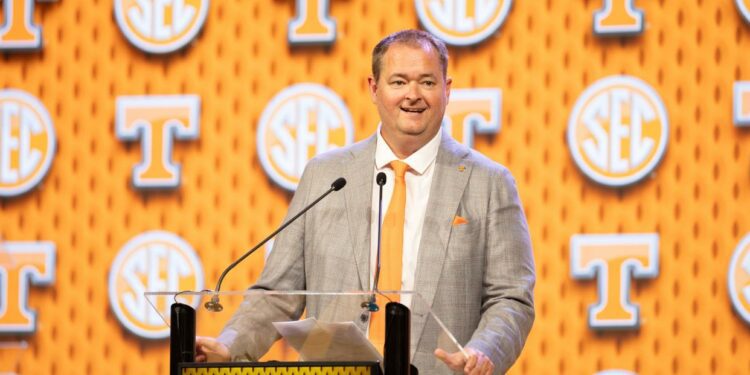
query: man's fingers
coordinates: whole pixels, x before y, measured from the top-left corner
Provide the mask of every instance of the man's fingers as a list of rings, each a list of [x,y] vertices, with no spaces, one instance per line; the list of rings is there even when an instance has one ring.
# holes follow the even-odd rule
[[[471,360],[474,359],[472,367],[468,366],[468,362],[464,369],[464,374],[473,375],[481,375],[485,374],[483,366],[484,363],[481,360],[481,358],[477,358],[475,355],[471,355],[469,361],[473,361]]]
[[[470,354],[469,359],[467,360],[463,370],[464,370],[464,373],[472,373],[472,370],[474,370],[477,364],[478,359],[476,354]]]
[[[434,351],[434,355],[440,359],[442,359],[446,357],[447,355],[447,353],[443,350],[438,348]]]
[[[491,363],[493,362],[489,362],[489,363],[486,367],[485,375],[492,375],[494,372],[494,364]]]
[[[218,347],[219,343],[213,339],[199,336],[197,336],[196,339],[196,347],[201,349],[215,351]]]
[[[441,349],[436,349],[434,353],[435,356],[442,361],[450,366],[451,365],[453,364],[451,356],[448,353]]]
[[[494,372],[494,365],[490,364],[491,365],[487,366],[487,370],[485,372],[486,375],[492,375]]]
[[[208,337],[197,336],[195,349],[196,351],[196,361],[201,362],[205,361],[209,362],[228,361],[230,357],[228,348],[223,344],[212,338]]]
[[[221,352],[224,347],[224,345],[213,339],[207,338],[202,338],[196,337],[196,347],[197,351],[200,351],[205,353],[210,352]]]
[[[458,371],[462,370],[465,365],[465,358],[461,352],[452,353],[450,354],[441,349],[436,349],[434,353],[435,356],[442,361],[449,367],[453,370],[457,370]]]
[[[441,349],[437,349],[434,351],[434,355],[448,366],[451,370],[463,372],[464,374],[475,375],[492,375],[494,369],[494,365],[490,359],[481,352],[468,348],[465,352],[469,355],[467,359],[463,352],[448,353]]]
[[[435,357],[446,363],[453,361],[449,353],[442,349],[435,349]]]
[[[494,364],[485,354],[480,351],[470,348],[466,348],[466,352],[469,356],[462,369],[460,368],[457,370],[462,370],[465,375],[492,375],[494,371]],[[456,354],[461,354],[460,352]]]
[[[477,366],[480,371],[476,373],[486,375],[491,375],[494,370],[494,366],[492,362],[487,358],[483,356],[483,362],[481,366]]]

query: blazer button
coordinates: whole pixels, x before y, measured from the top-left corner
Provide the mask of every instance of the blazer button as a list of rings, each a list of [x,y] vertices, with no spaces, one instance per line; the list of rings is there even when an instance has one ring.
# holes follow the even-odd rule
[[[360,314],[360,320],[362,323],[366,323],[368,321],[369,315],[368,313],[364,312]]]

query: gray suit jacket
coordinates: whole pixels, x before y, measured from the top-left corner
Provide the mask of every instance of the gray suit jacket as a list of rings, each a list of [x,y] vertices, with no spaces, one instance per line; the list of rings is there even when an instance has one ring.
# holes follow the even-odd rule
[[[534,319],[533,294],[535,272],[527,224],[513,178],[507,169],[455,141],[445,133],[439,149],[422,233],[414,287],[462,345],[480,350],[491,358],[499,374],[506,372],[520,354]],[[374,136],[364,141],[320,155],[309,162],[290,205],[288,218],[295,214],[327,189],[336,178],[345,177],[348,183],[342,191],[333,193],[278,236],[259,281],[251,288],[273,290],[352,291],[369,289],[370,214],[376,140]],[[348,319],[357,312],[346,307],[322,309],[329,302],[309,298],[292,300],[265,300],[261,303],[246,302],[234,315],[218,339],[229,347],[233,359],[258,359],[279,336],[267,322],[298,318],[307,307],[307,315],[331,320]],[[419,344],[435,339],[437,328],[422,315],[412,314],[412,362],[424,373],[438,373],[431,348]],[[454,226],[453,222],[456,215],[466,218],[468,223]],[[367,321],[361,321],[361,328],[366,329]]]

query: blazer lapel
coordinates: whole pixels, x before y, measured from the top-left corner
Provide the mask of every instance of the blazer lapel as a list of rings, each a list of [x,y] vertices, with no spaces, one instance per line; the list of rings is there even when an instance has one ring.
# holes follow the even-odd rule
[[[352,159],[347,162],[346,170],[347,186],[344,190],[346,195],[346,209],[351,238],[354,249],[361,290],[369,290],[370,237],[372,188],[374,173],[374,159],[376,140],[374,136],[352,147],[351,152]]]
[[[471,166],[463,163],[464,158],[471,152],[468,148],[460,144],[444,133],[438,153],[426,211],[425,220],[421,236],[415,280],[415,289],[421,296],[428,307],[432,306],[446,254],[448,242],[452,228],[452,224],[471,172]],[[426,316],[413,316],[415,332],[413,332],[413,344],[417,343],[426,322]]]

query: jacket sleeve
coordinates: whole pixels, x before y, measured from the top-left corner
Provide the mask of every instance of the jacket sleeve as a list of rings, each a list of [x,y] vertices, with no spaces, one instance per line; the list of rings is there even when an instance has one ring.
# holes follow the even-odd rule
[[[513,176],[503,167],[491,180],[486,236],[485,262],[480,323],[466,346],[480,351],[488,356],[495,365],[496,373],[505,373],[513,364],[520,354],[534,321],[533,289],[535,284],[535,270],[527,222],[521,204]]]
[[[305,308],[305,299],[298,296],[266,295],[261,297],[257,292],[268,290],[282,291],[287,290],[304,290],[306,285],[305,270],[305,216],[299,218],[276,237],[272,251],[267,260],[258,282],[249,288],[250,292],[238,309],[232,316],[216,340],[229,347],[232,360],[256,361],[265,354],[272,344],[280,337],[271,322],[277,321],[298,320]],[[313,159],[306,167],[288,210],[285,222],[302,210],[308,204],[315,176],[315,163]]]

